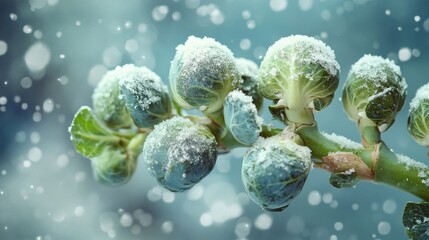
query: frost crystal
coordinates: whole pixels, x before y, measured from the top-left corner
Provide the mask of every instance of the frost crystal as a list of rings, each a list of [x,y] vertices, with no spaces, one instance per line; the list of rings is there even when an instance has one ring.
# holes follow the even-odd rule
[[[323,132],[322,134],[327,138],[332,141],[340,145],[341,148],[356,149],[362,148],[363,147],[361,144],[348,139],[345,137],[338,135],[337,135],[334,133],[329,134]]]
[[[399,162],[405,165],[405,166],[407,170],[414,169],[418,170],[418,176],[421,180],[422,183],[429,187],[429,170],[426,165],[420,162],[418,162],[412,159],[407,156],[399,154],[396,154],[397,157]]]

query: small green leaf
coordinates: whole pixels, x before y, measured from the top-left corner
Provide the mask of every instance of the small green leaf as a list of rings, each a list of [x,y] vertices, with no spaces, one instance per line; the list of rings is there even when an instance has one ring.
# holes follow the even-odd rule
[[[113,134],[113,132],[108,128],[99,120],[96,117],[91,109],[87,106],[84,106],[79,109],[74,118],[69,129],[71,135],[71,139],[77,151],[84,156],[90,158],[100,155],[104,149],[114,144],[118,144],[121,139]]]
[[[330,184],[335,187],[338,188],[351,188],[355,186],[357,184],[358,180],[356,172],[352,171],[353,172],[344,172],[340,173],[332,174],[329,180]]]
[[[425,240],[429,239],[429,202],[416,203],[414,202],[408,202],[404,210],[403,219],[403,223],[406,230],[409,238],[413,240]]]

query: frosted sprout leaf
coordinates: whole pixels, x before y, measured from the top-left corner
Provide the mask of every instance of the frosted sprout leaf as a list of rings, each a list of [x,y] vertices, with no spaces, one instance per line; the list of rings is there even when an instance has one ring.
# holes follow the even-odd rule
[[[120,80],[119,83],[121,95],[118,97],[123,99],[128,110],[136,126],[144,128],[150,128],[171,116],[171,108],[170,99],[165,86],[158,75],[145,67],[138,67],[128,64],[119,69],[117,75]]]
[[[331,185],[337,188],[350,188],[354,187],[357,183],[358,182],[358,178],[356,172],[354,169],[350,169],[350,170],[340,173],[336,173],[331,175],[329,181]]]
[[[104,124],[97,119],[92,111],[89,107],[85,106],[79,109],[75,116],[69,128],[69,131],[71,135],[71,139],[77,151],[84,156],[89,158],[94,157],[99,155],[110,145],[119,141],[119,139],[113,136],[113,134],[111,130],[107,128]]]
[[[225,123],[228,129],[232,134],[237,141],[245,145],[251,145],[257,140],[262,129],[262,118],[258,116],[256,106],[252,103],[252,99],[250,96],[246,96],[242,91],[234,90],[228,94],[224,102],[224,111]]]
[[[240,78],[232,52],[225,46],[211,38],[199,38],[192,36],[183,45],[179,45],[176,49],[176,54],[172,62],[169,74],[170,84],[170,88],[173,99],[182,107],[189,109],[207,106],[204,112],[210,113],[218,111],[222,108],[225,96],[238,85]]]
[[[408,202],[404,210],[403,219],[403,223],[409,238],[411,239],[420,240],[429,239],[429,202],[424,202],[420,203]]]
[[[244,156],[242,168],[242,179],[247,192],[252,200],[264,209],[268,211],[281,211],[289,205],[291,200],[299,194],[306,180],[311,167],[311,151],[306,147],[297,144],[283,135],[279,135],[256,142]]]
[[[143,158],[149,171],[157,180],[160,185],[171,191],[177,192],[186,190],[191,188],[203,178],[210,173],[214,166],[217,156],[216,147],[217,143],[214,137],[208,130],[201,126],[193,123],[189,120],[182,117],[175,117],[166,120],[155,126],[154,130],[149,134],[143,148]]]

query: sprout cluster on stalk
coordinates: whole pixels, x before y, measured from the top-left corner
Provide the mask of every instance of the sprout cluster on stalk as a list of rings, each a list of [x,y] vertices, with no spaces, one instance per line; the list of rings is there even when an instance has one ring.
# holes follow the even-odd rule
[[[244,187],[252,200],[266,211],[283,211],[301,191],[313,164],[332,173],[330,180],[332,185],[339,188],[352,187],[360,180],[372,180],[386,183],[407,191],[425,200],[429,200],[427,189],[429,168],[411,161],[406,164],[381,141],[380,134],[391,126],[397,114],[404,105],[407,86],[399,68],[393,61],[377,56],[365,55],[352,66],[343,89],[342,102],[349,117],[357,123],[362,136],[362,144],[358,144],[340,136],[323,134],[318,130],[313,112],[322,110],[329,105],[339,84],[340,67],[331,48],[321,41],[308,36],[294,35],[277,40],[268,50],[260,66],[248,59],[236,58],[228,48],[212,38],[189,37],[185,43],[178,45],[169,70],[169,89],[164,85],[160,77],[150,69],[129,64],[115,68],[105,75],[94,90],[92,108],[85,106],[78,110],[69,129],[75,150],[91,160],[94,176],[97,181],[110,186],[121,185],[130,180],[140,159],[144,162],[149,172],[162,187],[176,193],[190,189],[204,178],[213,170],[218,155],[236,147],[249,146],[242,161],[241,176]],[[408,122],[408,131],[419,144],[429,146],[429,83],[418,90],[416,96],[411,103]],[[409,236],[420,236],[424,224],[413,225],[410,219],[417,215],[429,218],[429,205],[423,204],[409,204],[404,215],[404,223],[409,230]],[[272,116],[287,125],[284,130],[262,124],[264,120],[259,116],[265,98],[273,102],[268,108]],[[188,114],[188,109],[201,111],[195,114]],[[415,212],[424,209],[427,213]]]

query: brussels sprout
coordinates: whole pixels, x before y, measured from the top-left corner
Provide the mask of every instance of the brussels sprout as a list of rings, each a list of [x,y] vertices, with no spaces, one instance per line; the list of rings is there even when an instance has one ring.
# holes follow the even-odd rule
[[[92,163],[93,171],[94,176],[97,181],[106,185],[113,186],[121,185],[129,181],[136,167],[136,159],[132,159],[126,155],[126,153],[122,152],[118,149],[105,149],[102,154],[92,159]]]
[[[264,209],[268,211],[281,211],[287,207],[292,199],[298,195],[302,189],[312,165],[311,158],[311,152],[309,148],[299,145],[286,136],[281,134],[259,141],[251,147],[244,157],[242,168],[242,179],[245,187],[251,199]]]
[[[180,106],[188,109],[197,108],[207,113],[212,113],[221,110],[223,104],[223,100],[230,91],[238,86],[240,78],[232,52],[225,46],[211,38],[199,38],[192,36],[187,39],[184,45],[179,45],[175,56],[172,62],[169,75],[172,97]]]
[[[329,46],[326,45],[321,41],[307,36],[295,35],[280,39],[269,48],[260,66],[258,82],[261,94],[268,99],[275,100],[276,104],[273,108],[283,108],[293,110],[311,109],[318,111],[329,105],[332,99],[339,82],[339,65],[335,59],[335,55]]]
[[[138,134],[131,140],[126,148],[114,147],[109,147],[105,149],[100,155],[91,159],[92,161],[93,173],[96,180],[101,183],[111,186],[116,186],[121,185],[129,181],[133,174],[137,166],[137,159],[139,154],[140,154],[145,137],[143,134]]]
[[[107,72],[103,77],[94,90],[92,97],[93,104],[93,108],[96,116],[103,120],[108,127],[115,128],[127,127],[132,124],[132,120],[128,112],[124,101],[119,97],[120,95],[119,82],[121,74],[122,68],[117,66],[115,69]]]
[[[259,70],[257,64],[250,60],[243,58],[236,58],[236,62],[238,70],[241,76],[241,80],[238,88],[244,93],[252,97],[252,100],[257,109],[260,110],[263,104],[263,97],[259,91],[257,84],[258,80],[258,72]]]
[[[224,113],[225,123],[228,129],[232,134],[237,141],[245,145],[251,145],[257,140],[262,129],[262,118],[257,115],[257,110],[255,106],[252,102],[252,98],[246,95],[242,92],[238,90],[234,90],[227,95],[224,102]]]
[[[393,61],[377,56],[365,55],[354,64],[353,63],[344,87],[342,100],[345,110],[350,118],[355,121],[368,122],[378,127],[379,131],[382,132],[388,129],[394,121],[396,114],[400,111],[404,104],[407,86],[404,78],[402,78],[400,69]]]
[[[408,130],[413,139],[419,144],[425,146],[429,146],[429,82],[421,87],[417,90],[416,95],[413,99],[410,104],[410,110],[408,120]]]
[[[207,129],[200,125],[195,124],[189,120],[182,117],[175,117],[166,120],[155,126],[154,130],[149,134],[143,147],[143,158],[150,173],[157,179],[158,183],[170,191],[177,192],[183,191],[191,188],[203,178],[210,173],[214,166],[217,158],[216,145],[217,144],[215,138]]]
[[[164,120],[170,118],[171,114],[171,105],[169,96],[165,86],[162,82],[159,76],[147,68],[145,67],[139,67],[130,64],[122,66],[120,73],[121,73],[119,83],[121,95],[130,114],[136,126],[143,128],[150,128]]]

